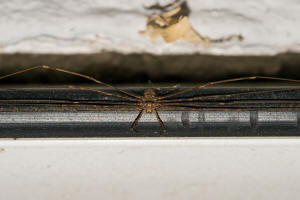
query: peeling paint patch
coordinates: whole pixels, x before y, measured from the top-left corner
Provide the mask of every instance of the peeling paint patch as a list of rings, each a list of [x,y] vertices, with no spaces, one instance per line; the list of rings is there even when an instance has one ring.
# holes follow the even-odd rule
[[[201,36],[191,25],[188,18],[189,10],[186,1],[183,1],[178,4],[177,5],[178,1],[173,1],[165,6],[155,5],[146,9],[157,9],[161,11],[158,15],[157,13],[147,17],[147,25],[146,30],[138,32],[143,36],[149,36],[152,42],[155,43],[157,38],[161,37],[168,43],[173,42],[181,38],[189,42],[196,44],[200,43],[204,46],[208,46],[210,42],[208,38]],[[168,8],[171,7],[171,9]]]

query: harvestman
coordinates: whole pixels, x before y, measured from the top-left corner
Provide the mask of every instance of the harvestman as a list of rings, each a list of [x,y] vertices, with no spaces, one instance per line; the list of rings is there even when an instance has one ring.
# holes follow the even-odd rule
[[[214,95],[208,96],[185,97],[170,99],[170,98],[199,89],[218,84],[247,80],[261,79],[286,81],[300,83],[300,80],[287,79],[283,78],[268,77],[264,76],[254,76],[237,78],[231,79],[212,82],[201,84],[195,87],[186,89],[180,91],[165,95],[161,96],[157,96],[155,90],[150,88],[144,90],[143,96],[137,95],[123,90],[111,85],[98,80],[92,77],[78,73],[59,68],[43,65],[29,68],[17,72],[2,76],[0,76],[0,80],[6,78],[19,74],[37,69],[44,69],[56,71],[65,73],[81,77],[115,90],[119,92],[119,94],[115,94],[110,92],[99,89],[95,89],[80,87],[76,87],[83,90],[88,90],[104,94],[104,95],[117,97],[128,101],[128,105],[135,106],[139,113],[131,125],[130,130],[133,132],[144,112],[148,114],[152,114],[154,112],[162,130],[165,134],[167,132],[165,126],[158,113],[158,110],[163,109],[165,110],[174,108],[181,109],[179,108],[186,109],[188,108],[183,106],[185,102],[191,102],[203,99],[208,98],[228,97],[236,95],[252,93],[260,93],[277,91],[281,91],[283,90],[270,90],[266,91],[246,92],[231,94]],[[223,105],[226,103],[221,103],[218,105]],[[70,86],[71,88],[75,88],[74,86]],[[286,89],[289,90],[294,90],[292,89]]]

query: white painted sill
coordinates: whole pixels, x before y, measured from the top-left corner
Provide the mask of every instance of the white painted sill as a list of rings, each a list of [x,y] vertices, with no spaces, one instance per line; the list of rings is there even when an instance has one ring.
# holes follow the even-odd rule
[[[242,199],[298,199],[300,195],[299,187],[300,181],[300,162],[298,158],[300,153],[300,138],[184,138],[164,139],[136,138],[134,139],[72,139],[0,140],[0,167],[1,187],[0,199],[16,200],[21,199],[25,200],[36,199],[70,199],[74,200],[85,199],[198,199],[223,199],[227,200]]]

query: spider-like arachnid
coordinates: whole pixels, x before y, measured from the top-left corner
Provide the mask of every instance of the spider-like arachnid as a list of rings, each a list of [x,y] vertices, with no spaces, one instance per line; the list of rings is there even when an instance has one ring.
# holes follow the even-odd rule
[[[225,99],[237,95],[253,93],[263,93],[277,91],[281,91],[285,89],[270,90],[263,91],[245,92],[230,94],[225,94],[205,96],[179,97],[178,96],[203,88],[214,85],[225,83],[248,80],[261,79],[283,81],[293,82],[300,83],[300,80],[287,79],[283,78],[268,77],[264,76],[254,76],[237,78],[206,83],[202,84],[196,86],[191,88],[185,89],[165,95],[159,96],[153,88],[149,88],[144,90],[143,95],[139,95],[123,90],[112,85],[108,84],[89,76],[59,68],[44,65],[29,68],[13,73],[6,75],[0,77],[2,79],[17,75],[26,72],[38,69],[52,70],[69,74],[81,77],[92,81],[101,85],[115,90],[118,93],[113,93],[105,90],[88,88],[84,87],[80,87],[70,86],[70,88],[78,88],[84,90],[88,90],[104,94],[105,95],[112,96],[122,100],[118,101],[114,101],[112,105],[117,105],[125,107],[130,106],[134,108],[139,111],[138,115],[132,123],[130,129],[132,131],[134,131],[140,119],[144,113],[150,114],[155,113],[157,119],[163,132],[166,133],[167,131],[164,124],[159,115],[158,110],[169,110],[176,109],[195,110],[201,108],[202,102],[198,102],[199,100],[208,99],[206,98]],[[254,104],[258,104],[262,103],[258,100],[256,101],[251,101],[251,106],[244,102],[244,109],[250,109]],[[225,106],[234,104],[235,102],[218,101],[214,103],[216,104]],[[286,89],[287,90],[295,90],[300,88],[292,89]]]

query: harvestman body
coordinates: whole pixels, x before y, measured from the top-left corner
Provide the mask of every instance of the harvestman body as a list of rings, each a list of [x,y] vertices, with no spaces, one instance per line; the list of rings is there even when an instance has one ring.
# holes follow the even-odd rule
[[[197,100],[204,99],[208,97],[213,97],[215,98],[222,97],[222,98],[241,94],[252,93],[250,92],[245,92],[232,94],[228,94],[205,96],[200,96],[185,98],[180,98],[168,99],[171,97],[190,92],[197,89],[204,88],[208,86],[224,83],[239,81],[248,80],[258,79],[277,80],[293,82],[300,83],[300,80],[270,77],[258,76],[244,77],[231,79],[212,82],[207,83],[199,85],[195,87],[187,89],[177,92],[162,96],[157,96],[157,95],[154,89],[145,89],[143,96],[136,95],[128,92],[106,83],[100,81],[92,77],[59,68],[51,67],[45,65],[33,67],[3,76],[0,76],[0,79],[2,79],[26,72],[31,71],[37,69],[44,69],[62,72],[65,73],[85,78],[94,82],[110,88],[114,89],[121,94],[116,94],[103,90],[99,89],[95,89],[80,87],[75,87],[84,90],[88,90],[96,92],[101,93],[108,96],[112,96],[123,99],[129,101],[128,105],[134,105],[139,112],[138,116],[136,118],[129,129],[133,132],[144,112],[148,114],[152,114],[154,112],[162,130],[165,134],[167,132],[163,122],[158,114],[158,110],[162,108],[167,109],[174,109],[187,108],[180,105],[180,103],[197,101]],[[252,92],[253,93],[260,93],[278,91],[283,91],[282,90],[275,90]],[[179,103],[179,105],[171,104],[173,103]],[[70,88],[74,88],[74,86],[70,86]],[[225,103],[221,103],[218,105],[222,105]]]

